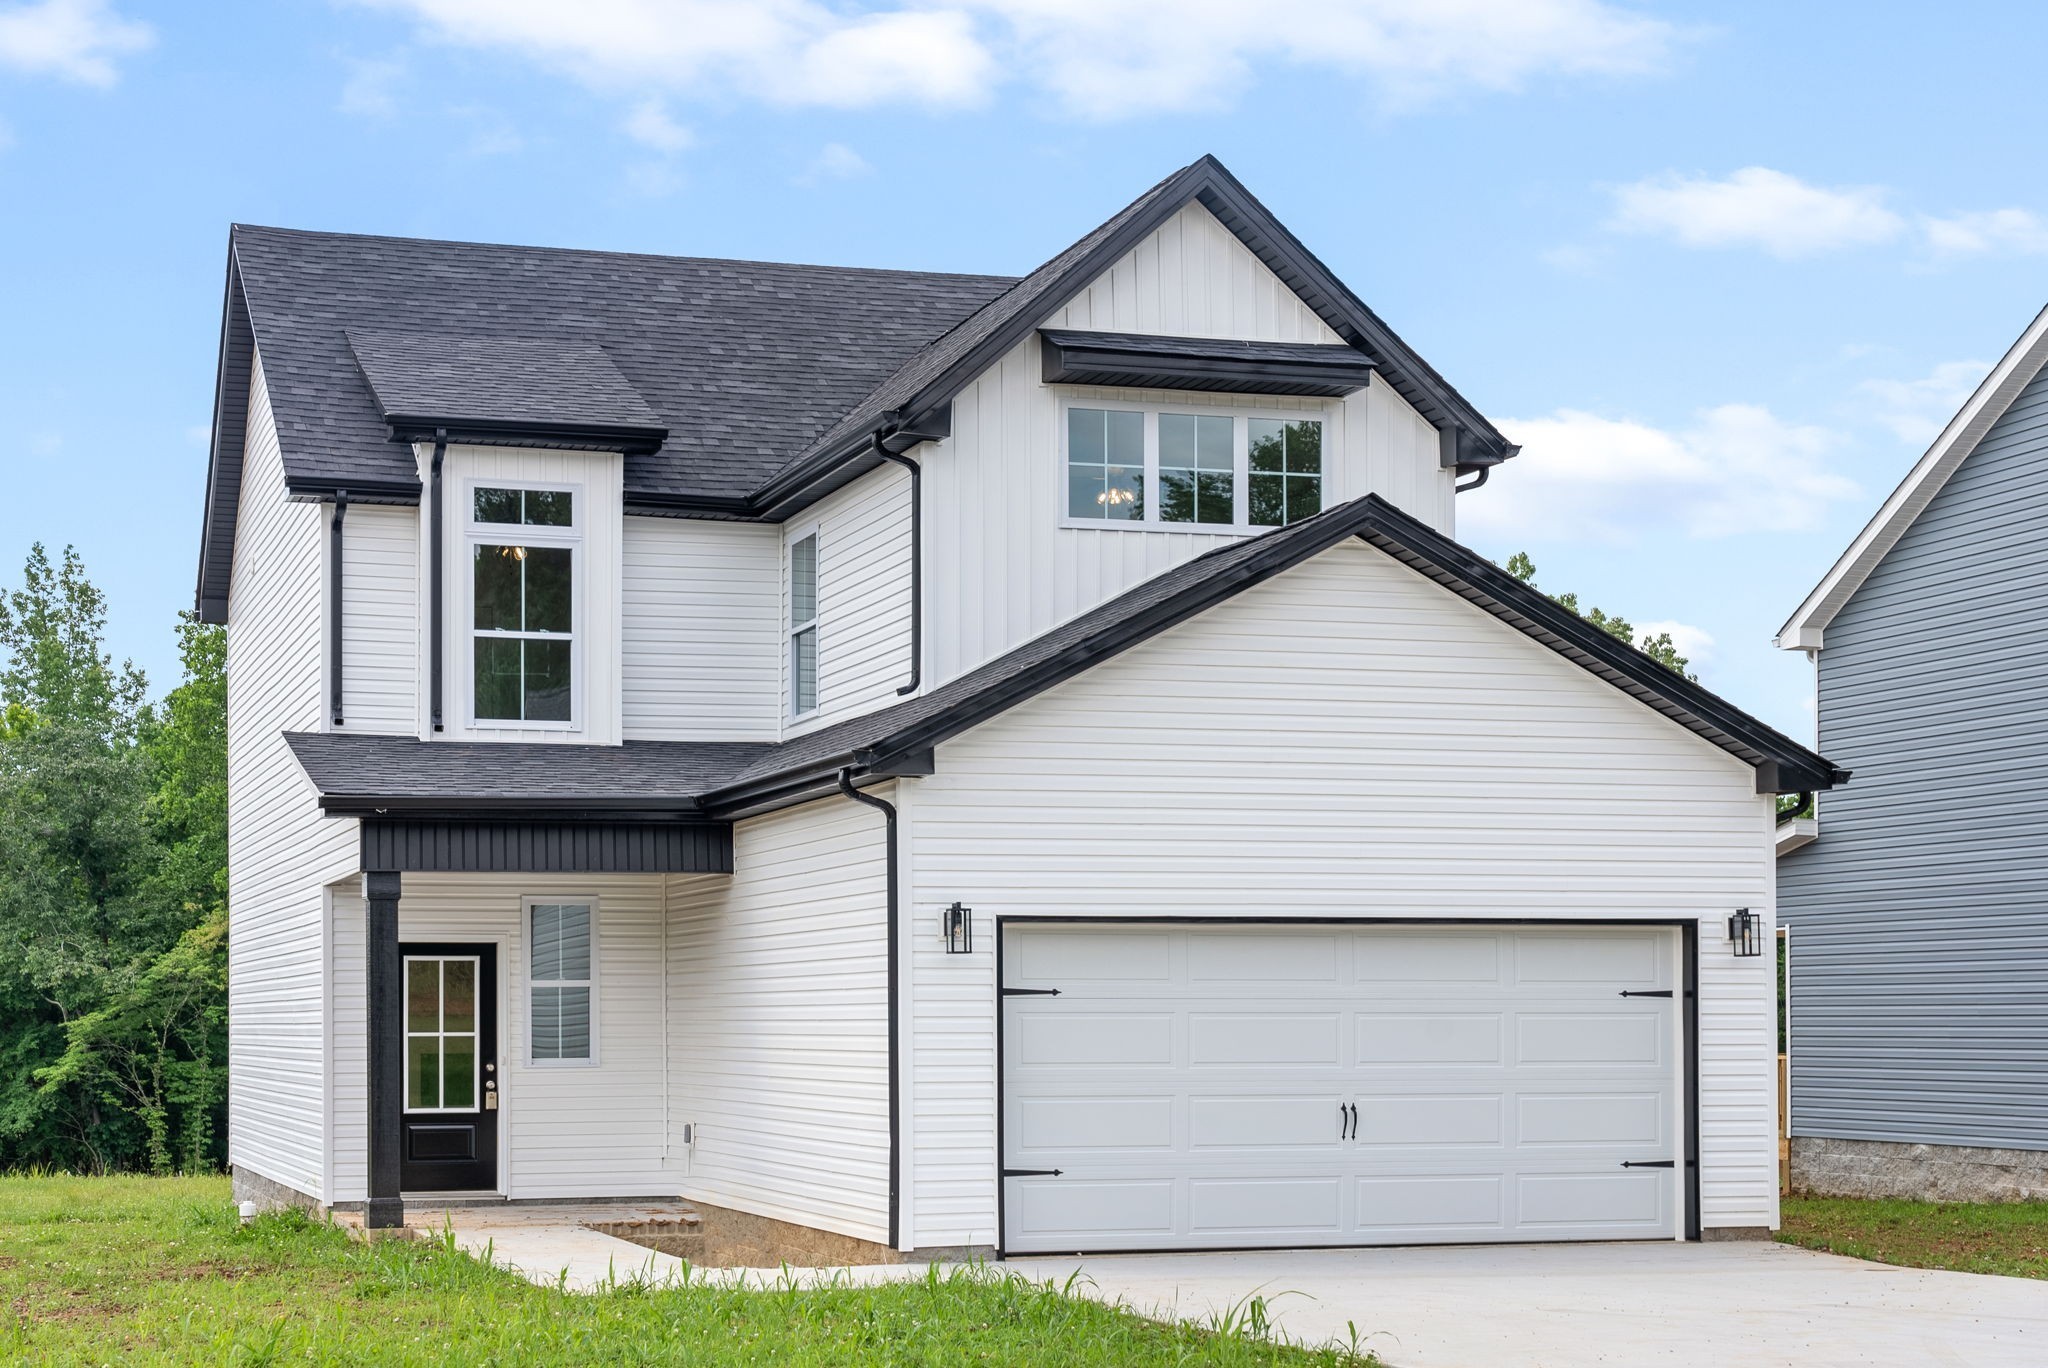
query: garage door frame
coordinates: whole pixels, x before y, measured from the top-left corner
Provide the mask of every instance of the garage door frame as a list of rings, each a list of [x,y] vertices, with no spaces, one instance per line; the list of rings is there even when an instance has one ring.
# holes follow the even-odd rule
[[[1699,1005],[1698,978],[1699,922],[1698,918],[1481,918],[1336,916],[1332,917],[1163,915],[1153,916],[1110,915],[998,914],[994,919],[994,990],[995,994],[997,1259],[1007,1258],[1007,1176],[1005,996],[1005,928],[1014,925],[1157,926],[1447,926],[1505,929],[1515,926],[1566,927],[1650,927],[1678,929],[1681,947],[1679,972],[1683,1122],[1682,1229],[1685,1241],[1700,1240]],[[1205,1251],[1179,1249],[1154,1251],[1117,1250],[1121,1253]]]

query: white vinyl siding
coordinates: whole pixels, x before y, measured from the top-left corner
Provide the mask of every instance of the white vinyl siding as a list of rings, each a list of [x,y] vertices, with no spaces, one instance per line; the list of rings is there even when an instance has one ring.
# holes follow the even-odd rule
[[[669,1000],[664,992],[663,875],[404,874],[400,907],[400,939],[411,942],[490,943],[497,946],[501,1188],[511,1198],[648,1197],[676,1195],[679,1179],[667,1159],[668,1111],[665,1036]],[[593,900],[598,907],[598,980],[601,985],[603,1048],[599,1062],[571,1067],[528,1063],[526,901],[569,902]],[[364,999],[364,907],[357,878],[333,886],[332,1010],[335,1069],[332,1107],[337,1200],[361,1200],[366,1194],[366,1080]]]
[[[621,623],[623,634],[623,735],[628,739],[697,740],[774,740],[779,732],[781,528],[683,518],[625,517]]]
[[[791,527],[792,541],[816,529],[818,553],[817,657],[817,707],[787,722],[786,734],[796,736],[827,722],[899,701],[894,690],[907,681],[910,668],[910,501],[908,472],[892,463],[861,478],[808,510],[801,528]],[[786,714],[795,695],[790,647],[784,644],[783,693]],[[783,621],[785,628],[796,622],[785,575]]]
[[[874,1241],[887,1240],[886,886],[882,819],[870,808],[838,797],[736,824],[734,876],[671,876],[669,947],[674,1123],[695,1127],[684,1197]]]
[[[1323,421],[1325,506],[1375,492],[1440,531],[1452,532],[1452,476],[1440,468],[1437,431],[1381,379],[1340,400],[1045,385],[1036,336],[1025,339],[965,387],[952,403],[952,437],[912,453],[925,467],[926,688],[935,687],[1087,610],[1137,583],[1246,533],[1185,523],[1137,534],[1128,525],[1076,526],[1068,511],[1064,406],[1140,406],[1183,414],[1258,413]],[[1046,327],[1290,342],[1334,343],[1341,340],[1203,207],[1189,205],[1044,321]]]
[[[328,1030],[321,989],[325,947],[322,883],[355,867],[357,823],[321,816],[314,792],[281,736],[285,730],[323,730],[328,719],[325,653],[326,548],[330,508],[286,500],[281,456],[260,362],[252,378],[227,632],[229,827],[229,1162],[315,1198],[327,1195],[322,1147]]]
[[[957,899],[983,919],[1012,915],[1617,919],[1699,919],[1703,1218],[1708,1227],[1776,1224],[1772,982],[1768,959],[1734,959],[1724,938],[1727,914],[1746,905],[1772,921],[1771,808],[1745,765],[1375,550],[1348,541],[941,746],[937,774],[909,786],[907,917],[922,929]],[[916,1245],[987,1244],[995,1239],[995,934],[968,956],[945,956],[936,935],[910,938]]]
[[[417,588],[419,572],[419,512],[418,508],[351,504],[343,523],[343,724],[335,730],[402,735],[417,733],[421,640]]]

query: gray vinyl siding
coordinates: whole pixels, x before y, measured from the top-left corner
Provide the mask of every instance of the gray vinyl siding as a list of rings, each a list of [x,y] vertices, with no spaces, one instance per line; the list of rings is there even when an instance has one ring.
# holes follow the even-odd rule
[[[1819,659],[1820,750],[1855,777],[1820,800],[1820,839],[1780,862],[1780,916],[1791,929],[1792,1131],[1800,1135],[2048,1150],[2048,692],[2048,379],[2035,378],[1830,624]]]

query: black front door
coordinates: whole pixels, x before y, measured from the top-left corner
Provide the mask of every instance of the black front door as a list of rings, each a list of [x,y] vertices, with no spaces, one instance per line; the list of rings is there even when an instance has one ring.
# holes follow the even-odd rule
[[[497,1190],[498,1073],[496,1055],[495,946],[484,944],[401,944],[405,989],[405,1065],[401,1155],[401,1189],[405,1192],[491,1191]]]

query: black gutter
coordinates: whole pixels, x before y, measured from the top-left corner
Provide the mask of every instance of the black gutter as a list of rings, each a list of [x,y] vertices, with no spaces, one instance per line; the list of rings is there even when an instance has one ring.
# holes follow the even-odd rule
[[[332,725],[343,725],[343,690],[344,676],[343,657],[344,521],[348,503],[348,492],[339,488],[335,494],[330,536],[330,696]]]
[[[899,696],[917,693],[921,683],[922,641],[921,546],[921,465],[907,456],[889,450],[885,444],[885,431],[877,430],[873,437],[873,450],[881,459],[899,464],[909,471],[911,483],[911,568],[910,673],[908,681],[895,691]]]
[[[431,730],[438,733],[443,730],[444,613],[443,488],[442,471],[447,442],[447,432],[443,429],[436,434],[434,451],[431,459],[430,494],[430,554],[432,558],[430,573],[430,696]]]
[[[385,414],[392,441],[403,442],[433,440],[486,445],[531,445],[564,449],[619,451],[629,454],[644,454],[658,450],[669,435],[666,427],[532,421],[507,421],[419,415]]]
[[[1791,808],[1777,814],[1776,821],[1778,825],[1786,824],[1809,814],[1816,794],[1809,788],[1798,793],[1796,802]]]
[[[1454,493],[1461,493],[1477,489],[1486,484],[1492,467],[1487,465],[1478,467],[1472,479],[1466,482],[1454,484]]]
[[[882,811],[885,821],[886,912],[885,917],[886,957],[886,999],[888,1066],[887,1079],[889,1136],[888,1209],[888,1244],[893,1250],[900,1245],[900,1166],[901,1153],[899,1031],[899,867],[897,833],[897,810],[891,802],[861,792],[852,785],[853,767],[842,768],[837,775],[838,790],[847,798]]]

